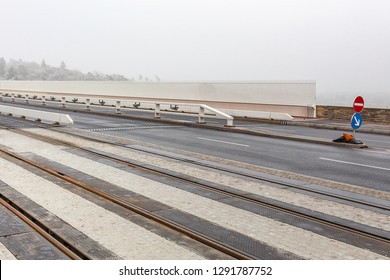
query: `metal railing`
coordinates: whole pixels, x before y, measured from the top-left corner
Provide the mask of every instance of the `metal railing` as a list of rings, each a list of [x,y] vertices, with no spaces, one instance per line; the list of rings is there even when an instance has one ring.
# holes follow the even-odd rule
[[[62,96],[57,95],[55,96],[48,96],[44,94],[22,94],[8,93],[0,92],[0,99],[4,100],[9,99],[14,103],[16,98],[23,100],[27,103],[34,102],[39,102],[44,106],[49,103],[61,103],[61,108],[66,108],[68,104],[83,106],[86,111],[91,111],[93,107],[108,107],[115,108],[115,114],[121,114],[122,109],[132,109],[154,111],[154,118],[159,119],[163,111],[170,114],[175,113],[197,114],[198,119],[197,124],[203,124],[207,123],[205,119],[207,116],[226,120],[226,126],[233,127],[234,118],[231,116],[221,111],[204,104],[186,103],[176,103],[152,101],[136,100],[131,100],[125,99],[121,100],[111,99],[103,99],[98,97]]]

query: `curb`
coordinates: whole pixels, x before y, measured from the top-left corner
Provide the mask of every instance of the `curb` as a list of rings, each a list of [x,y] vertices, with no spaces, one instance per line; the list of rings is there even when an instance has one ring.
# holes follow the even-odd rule
[[[285,124],[287,125],[296,126],[306,127],[310,127],[320,129],[338,130],[343,131],[349,130],[350,132],[351,128],[348,126],[338,126],[323,124],[307,123],[299,122],[289,121]],[[386,135],[390,136],[390,130],[388,131],[380,129],[372,128],[360,128],[359,131],[361,133],[373,134]]]
[[[287,125],[294,126],[309,127],[319,129],[337,130],[342,131],[351,131],[351,127],[346,125],[337,126],[325,124],[308,122],[300,121],[275,120],[260,119],[248,118],[244,118],[236,117],[235,120],[242,121],[262,123],[278,125]],[[377,128],[364,128],[364,127],[359,129],[358,132],[364,133],[371,134],[385,135],[390,136],[390,124],[389,126],[389,130],[385,130]]]

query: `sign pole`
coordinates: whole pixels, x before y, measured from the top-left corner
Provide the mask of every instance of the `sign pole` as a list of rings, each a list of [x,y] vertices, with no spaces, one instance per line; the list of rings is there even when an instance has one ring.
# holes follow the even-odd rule
[[[364,101],[363,97],[359,96],[357,96],[354,101],[353,104],[353,108],[355,112],[352,117],[351,120],[351,125],[353,129],[353,138],[356,139],[356,129],[359,129],[362,124],[363,121],[361,116],[359,113],[363,110],[364,106]]]

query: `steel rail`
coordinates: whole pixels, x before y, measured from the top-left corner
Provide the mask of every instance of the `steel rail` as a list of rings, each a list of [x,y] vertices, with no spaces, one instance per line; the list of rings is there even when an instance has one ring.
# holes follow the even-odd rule
[[[49,233],[49,230],[42,226],[34,219],[33,219],[28,215],[22,212],[23,210],[12,202],[6,198],[0,193],[0,204],[2,205],[10,211],[28,225],[39,234],[58,249],[64,254],[68,257],[73,260],[77,260],[86,259],[86,257],[78,252],[78,250],[74,248],[71,244],[67,243],[60,237],[55,237]]]
[[[203,163],[194,161],[180,159],[180,158],[168,155],[164,155],[157,152],[147,151],[137,148],[132,147],[122,146],[132,150],[144,152],[156,155],[163,157],[169,158],[199,166],[206,167],[212,169],[229,173],[265,182],[276,184],[281,186],[285,186],[293,189],[297,189],[312,193],[318,194],[329,197],[334,198],[367,206],[383,210],[390,211],[390,207],[368,202],[355,199],[345,196],[334,194],[327,192],[318,190],[314,190],[306,187],[291,183],[283,182],[284,181],[269,178],[259,175],[254,175],[243,172],[233,170],[221,167],[214,166],[210,164]]]
[[[189,183],[196,185],[200,187],[244,200],[253,203],[279,211],[290,214],[315,222],[335,228],[339,230],[373,239],[382,242],[387,246],[389,245],[389,238],[383,236],[379,236],[356,228],[326,220],[321,218],[312,216],[304,213],[276,205],[253,198],[244,196],[231,192],[225,190],[221,190],[189,179],[156,170],[152,168],[145,167],[144,165],[139,165],[107,155],[98,153],[63,140],[54,139],[47,136],[38,135],[30,132],[22,131],[15,131],[15,132],[39,138],[52,143],[60,143],[69,147],[76,148],[97,156],[102,157],[139,169],[149,172],[157,173],[161,175],[166,176]],[[79,137],[101,143],[112,144],[130,149],[139,150],[137,149],[118,144],[87,137],[83,135],[73,134]],[[216,169],[227,172],[231,172],[232,171],[204,164],[199,164],[203,166]],[[176,159],[176,158],[147,151],[149,153]],[[374,204],[369,206],[390,210],[388,208],[378,207]],[[237,172],[236,174],[249,177],[247,174]],[[269,182],[279,184],[279,182],[266,179]],[[177,159],[186,162],[194,163],[187,160]],[[365,204],[360,201],[356,200],[355,203]],[[282,182],[284,186],[290,186],[289,184]],[[197,161],[193,164],[198,164]],[[306,189],[304,190],[311,191]]]
[[[137,151],[144,152],[162,157],[169,158],[179,161],[188,163],[216,170],[249,178],[278,185],[300,190],[325,196],[354,203],[387,211],[390,211],[390,207],[386,207],[386,206],[368,202],[341,195],[340,195],[318,190],[314,190],[306,187],[295,184],[284,182],[280,180],[273,179],[264,177],[264,176],[248,174],[244,172],[241,172],[230,169],[214,166],[210,164],[203,163],[189,160],[184,160],[180,158],[169,155],[165,155],[157,152],[150,151],[146,151],[139,148],[131,147],[121,144],[97,139],[89,137],[85,135],[80,135],[76,133],[71,133],[67,131],[67,133],[78,137],[99,143],[109,144],[124,148],[131,150]],[[84,148],[75,145],[70,143],[66,141],[55,139],[57,141],[63,144],[68,145],[82,149]],[[40,135],[34,134],[34,136],[42,136]],[[46,139],[51,139],[53,138],[46,137]]]
[[[336,223],[328,220],[303,213],[298,211],[250,197],[245,196],[228,191],[219,189],[215,187],[169,173],[163,172],[163,171],[130,162],[111,156],[87,149],[63,140],[54,139],[47,136],[39,135],[30,132],[22,131],[23,132],[17,131],[17,133],[28,135],[34,135],[34,137],[47,141],[58,144],[58,143],[87,152],[96,156],[108,159],[112,161],[138,169],[178,180],[195,185],[202,188],[240,199],[252,203],[266,207],[280,212],[286,213],[318,223],[350,233],[355,234],[389,244],[390,239],[383,236],[379,236],[350,226]],[[97,140],[99,142],[111,144],[111,143]],[[290,186],[287,183],[283,183],[283,186]],[[270,180],[274,183],[278,184],[279,182]],[[354,202],[364,204],[359,201],[354,201]],[[210,167],[205,164],[201,166]],[[118,145],[123,147],[130,148],[126,146]],[[224,171],[230,172],[231,171],[221,169]],[[385,210],[389,210],[388,208],[384,208]],[[239,174],[244,176],[243,174]]]
[[[190,179],[161,171],[156,168],[136,164],[104,154],[84,148],[64,140],[54,139],[48,136],[38,135],[31,132],[23,131],[14,131],[26,136],[30,136],[53,143],[65,145],[72,148],[76,148],[94,155],[112,160],[119,163],[133,167],[146,172],[150,172],[178,180],[195,185],[199,187],[217,192],[237,198],[266,207],[303,218],[335,228],[370,238],[387,243],[390,241],[390,239],[385,237],[369,233],[365,231],[330,221],[322,218],[309,215],[295,210],[280,206],[254,198],[241,195],[225,190],[221,190],[212,186],[200,183]],[[187,162],[206,167],[247,177],[265,181],[284,186],[293,187],[300,187],[288,183],[266,178],[260,178],[239,172],[235,172],[230,170],[217,167],[210,165],[197,162],[186,161],[181,159],[182,162]],[[299,188],[307,191],[332,197],[352,202],[385,210],[390,211],[390,209],[380,205],[372,204],[335,195],[331,195],[313,190],[309,190],[303,187]],[[114,144],[109,142],[93,139],[75,134],[72,134],[84,138],[101,143],[110,144]],[[157,153],[149,152],[153,154],[174,159],[181,160],[171,156],[162,155]],[[115,145],[139,151],[139,149],[125,146],[126,145],[115,144]]]
[[[49,167],[40,164],[9,151],[0,148],[0,152],[8,155],[43,171],[47,173],[62,179],[70,183],[96,195],[134,212],[140,215],[172,229],[189,237],[237,259],[246,260],[251,260],[256,258],[242,251],[223,244],[204,235],[182,226],[167,219],[161,218],[149,211],[143,209],[135,205],[116,195],[109,194],[103,191],[98,190],[91,186]]]
[[[150,168],[132,163],[116,158],[83,148],[78,148],[85,151],[98,156],[109,159],[118,163],[149,172],[155,173],[178,180],[195,185],[204,189],[210,190],[215,192],[233,197],[245,201],[269,208],[278,211],[285,213],[292,214],[292,215],[335,228],[351,233],[366,237],[390,244],[390,238],[387,238],[366,232],[346,225],[338,224],[334,222],[331,222],[321,218],[312,216],[295,210],[290,209],[257,199],[232,192],[226,190],[222,190],[212,186],[194,181],[194,180],[189,179],[163,172]]]

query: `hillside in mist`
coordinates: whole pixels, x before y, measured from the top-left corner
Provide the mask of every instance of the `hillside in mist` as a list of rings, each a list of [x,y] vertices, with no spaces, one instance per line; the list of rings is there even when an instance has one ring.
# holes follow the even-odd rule
[[[68,69],[66,64],[63,61],[59,67],[54,67],[46,64],[45,60],[42,60],[40,64],[33,62],[27,62],[20,59],[16,60],[11,59],[7,62],[2,56],[0,59],[0,80],[27,80],[32,81],[36,80],[59,81],[65,81],[69,80],[76,81],[126,81],[128,79],[122,75],[116,74],[110,74],[110,75],[94,71],[95,72],[82,73],[81,71]]]

